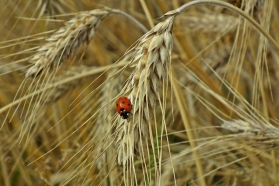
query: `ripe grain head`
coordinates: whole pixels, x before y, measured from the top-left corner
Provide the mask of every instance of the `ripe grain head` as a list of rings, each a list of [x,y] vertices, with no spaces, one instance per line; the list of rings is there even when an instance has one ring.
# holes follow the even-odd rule
[[[154,127],[154,121],[157,104],[159,101],[161,110],[162,108],[162,104],[161,97],[164,93],[162,87],[166,85],[169,65],[171,61],[171,54],[173,46],[172,32],[174,16],[170,16],[164,21],[159,23],[152,29],[142,37],[139,40],[135,47],[135,53],[134,57],[131,61],[131,67],[134,67],[134,71],[128,79],[120,95],[125,95],[130,99],[133,105],[131,116],[127,121],[121,119],[118,123],[117,128],[116,141],[118,145],[118,163],[123,165],[125,167],[133,162],[133,157],[137,151],[143,158],[143,147],[148,142],[144,140],[153,140],[153,134],[152,127]],[[163,109],[161,113],[164,114]]]
[[[88,44],[93,37],[95,33],[96,28],[103,17],[107,16],[111,12],[104,10],[97,9],[91,11],[79,13],[76,17],[66,22],[64,27],[62,27],[57,31],[50,37],[46,39],[46,43],[40,47],[30,60],[30,62],[35,64],[29,68],[26,74],[26,77],[30,77],[38,75],[43,69],[51,67],[56,67],[60,65],[63,61],[71,56],[73,56],[79,47],[84,44]]]

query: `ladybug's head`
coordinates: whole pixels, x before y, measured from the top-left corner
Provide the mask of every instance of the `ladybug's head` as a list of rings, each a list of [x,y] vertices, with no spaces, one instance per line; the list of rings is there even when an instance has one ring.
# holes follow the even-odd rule
[[[127,112],[127,111],[123,109],[124,110],[121,110],[120,116],[124,119],[128,119],[130,112]]]

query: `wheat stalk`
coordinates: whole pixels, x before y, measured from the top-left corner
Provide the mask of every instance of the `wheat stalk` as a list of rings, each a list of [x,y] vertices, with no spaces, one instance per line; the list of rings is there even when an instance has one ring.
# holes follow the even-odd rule
[[[98,9],[86,12],[81,12],[74,18],[65,23],[65,26],[61,28],[57,31],[50,37],[46,39],[46,43],[40,47],[30,60],[30,62],[35,64],[29,68],[26,74],[26,77],[30,77],[38,75],[43,69],[50,67],[58,66],[66,59],[73,55],[82,44],[87,43],[92,39],[95,33],[96,28],[103,17],[107,16],[111,12],[104,10]]]

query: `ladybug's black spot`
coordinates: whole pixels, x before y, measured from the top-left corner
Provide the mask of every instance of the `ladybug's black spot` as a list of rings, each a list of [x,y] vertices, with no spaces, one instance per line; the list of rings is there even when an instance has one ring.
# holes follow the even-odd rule
[[[124,111],[124,108],[121,108],[120,111]]]
[[[122,103],[124,104],[126,102],[123,101]]]
[[[115,105],[118,106],[118,104]]]

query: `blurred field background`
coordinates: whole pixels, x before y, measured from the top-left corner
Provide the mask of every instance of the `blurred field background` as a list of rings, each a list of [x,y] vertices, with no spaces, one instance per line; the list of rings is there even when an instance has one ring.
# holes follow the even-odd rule
[[[175,19],[172,32],[173,46],[167,80],[162,82],[163,90],[159,96],[163,103],[157,105],[153,113],[155,118],[148,120],[149,133],[143,141],[143,150],[134,149],[133,161],[124,165],[119,155],[119,138],[116,125],[123,122],[115,110],[115,102],[127,80],[134,75],[132,66],[124,67],[132,58],[131,54],[125,53],[144,33],[166,18],[157,19],[167,12],[173,10],[190,1],[184,0],[154,0],[148,1],[120,0],[0,0],[0,158],[0,185],[6,186],[45,185],[173,185],[260,186],[279,185],[278,172],[279,156],[278,151],[279,139],[279,98],[278,74],[279,66],[279,50],[261,32],[246,19],[236,13],[221,6],[213,5],[197,5],[179,14]],[[73,19],[79,12],[97,9],[108,10],[108,8],[120,10],[135,18],[133,20],[122,14],[110,14],[101,19],[93,38],[85,41],[78,49],[70,51],[71,56],[61,60],[61,64],[47,69],[35,77],[25,78],[26,71],[33,65],[32,56],[44,45],[54,32],[60,29],[69,20]],[[278,28],[279,6],[278,0],[223,0],[243,11],[261,25],[275,40],[279,42]],[[149,107],[143,103],[131,103],[142,108]]]

